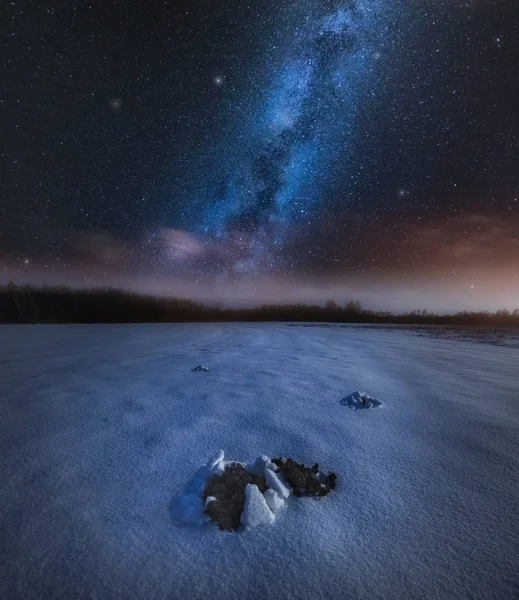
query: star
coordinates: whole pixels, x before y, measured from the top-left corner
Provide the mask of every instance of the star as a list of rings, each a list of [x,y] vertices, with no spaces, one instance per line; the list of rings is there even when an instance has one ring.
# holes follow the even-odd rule
[[[122,102],[120,98],[115,97],[110,101],[110,105],[114,112],[118,112],[121,108],[122,106]]]
[[[218,75],[217,75],[213,78],[213,82],[215,86],[220,87],[222,86],[224,81],[222,76]]]

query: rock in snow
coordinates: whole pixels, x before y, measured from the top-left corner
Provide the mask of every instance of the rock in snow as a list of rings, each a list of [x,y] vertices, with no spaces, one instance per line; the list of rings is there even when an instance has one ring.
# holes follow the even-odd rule
[[[263,495],[259,490],[257,486],[253,484],[248,484],[245,491],[246,496],[244,509],[241,518],[241,523],[248,529],[258,526],[272,523],[275,518],[273,513],[270,509]]]
[[[207,367],[200,364],[201,365],[195,366],[197,367],[192,368],[192,371],[203,372],[208,372],[210,369]]]
[[[340,402],[341,404],[353,409],[354,410],[358,409],[375,408],[383,404],[382,402],[376,399],[371,397],[363,391],[357,391],[344,398]]]
[[[284,485],[276,473],[271,470],[267,468],[264,471],[265,479],[267,486],[277,492],[282,499],[286,499],[289,497],[290,493],[289,489]]]
[[[219,450],[199,469],[185,487],[184,495],[174,501],[172,508],[172,515],[175,519],[188,524],[197,525],[215,521],[222,530],[234,531],[242,525],[247,529],[272,522],[277,512],[281,509],[291,493],[300,496],[309,494],[297,493],[291,476],[281,469],[283,465],[302,467],[290,459],[271,459],[267,456],[263,455],[250,464],[224,460],[224,450]],[[316,474],[317,466],[312,468],[306,467],[318,485],[322,478],[326,479],[326,474]],[[275,473],[274,468],[278,468],[279,472]],[[312,495],[323,495],[316,493]]]

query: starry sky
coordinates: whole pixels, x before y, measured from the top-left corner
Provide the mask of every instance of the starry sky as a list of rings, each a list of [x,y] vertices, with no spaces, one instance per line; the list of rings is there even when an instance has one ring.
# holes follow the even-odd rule
[[[438,311],[490,309],[519,306],[519,9],[516,0],[245,0],[40,2],[14,0],[1,6],[2,84],[0,95],[0,282],[121,287],[146,293],[175,295],[236,306],[275,302],[318,302],[356,298],[369,308],[397,311],[420,308]]]

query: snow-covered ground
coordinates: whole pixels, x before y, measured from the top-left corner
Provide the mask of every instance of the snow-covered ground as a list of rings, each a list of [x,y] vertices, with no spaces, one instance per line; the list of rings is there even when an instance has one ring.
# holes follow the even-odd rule
[[[4,599],[55,598],[65,599],[282,598],[517,599],[519,591],[519,355],[517,349],[375,329],[287,327],[283,324],[195,324],[185,325],[0,326],[0,597]],[[315,462],[338,474],[337,488],[323,500],[289,498],[272,523],[239,533],[223,533],[213,526],[179,525],[172,516],[172,506],[197,468],[222,447],[227,458],[247,462],[259,456],[288,456],[310,465]],[[376,410],[351,410],[340,401],[359,389],[384,403]],[[192,372],[201,363],[211,371]]]

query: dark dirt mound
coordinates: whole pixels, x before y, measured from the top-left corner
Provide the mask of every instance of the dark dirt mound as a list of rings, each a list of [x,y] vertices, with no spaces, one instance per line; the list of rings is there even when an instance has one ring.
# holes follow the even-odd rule
[[[308,467],[302,463],[298,463],[291,459],[278,458],[271,461],[278,467],[278,472],[282,475],[284,480],[290,485],[295,496],[309,496],[318,497],[327,495],[335,487],[337,475],[333,472],[327,473],[320,471],[317,462],[312,468]]]
[[[212,520],[216,522],[221,530],[234,531],[240,526],[242,513],[245,505],[245,492],[247,484],[255,484],[261,493],[267,490],[265,478],[251,473],[239,463],[229,463],[221,475],[213,475],[207,484],[203,496],[204,504],[209,497],[217,498],[206,505],[205,512]],[[299,497],[303,496],[320,497],[325,496],[335,487],[336,479],[336,473],[320,471],[317,463],[310,468],[291,459],[280,458],[271,460],[278,467],[277,471],[292,488],[294,495]]]
[[[231,463],[226,466],[224,472],[220,475],[213,475],[206,486],[203,498],[205,502],[208,497],[215,496],[216,500],[209,502],[205,510],[206,514],[217,523],[221,530],[234,531],[239,527],[241,518],[245,503],[245,491],[247,484],[256,484],[262,494],[267,488],[264,477],[251,474],[240,463]]]

